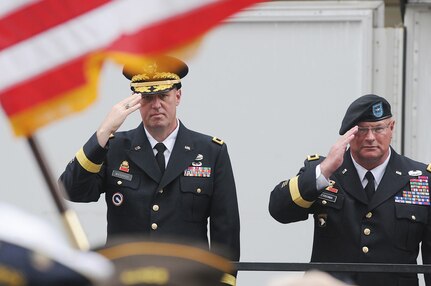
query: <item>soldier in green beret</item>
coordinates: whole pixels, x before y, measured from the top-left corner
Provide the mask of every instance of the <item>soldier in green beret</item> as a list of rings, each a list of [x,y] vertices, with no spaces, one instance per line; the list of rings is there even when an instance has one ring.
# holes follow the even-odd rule
[[[431,174],[431,167],[398,154],[390,145],[395,125],[388,100],[376,95],[370,94],[359,98],[350,105],[341,124],[339,140],[333,145],[326,157],[315,155],[309,156],[296,176],[277,185],[270,195],[269,212],[280,223],[289,223],[308,219],[311,214],[314,221],[314,238],[311,262],[416,264],[421,245],[423,263],[431,264],[431,215],[429,189]],[[395,285],[418,286],[418,278],[416,274],[406,273],[331,273],[342,280],[360,286],[380,286]],[[431,276],[425,275],[426,284],[431,286]]]

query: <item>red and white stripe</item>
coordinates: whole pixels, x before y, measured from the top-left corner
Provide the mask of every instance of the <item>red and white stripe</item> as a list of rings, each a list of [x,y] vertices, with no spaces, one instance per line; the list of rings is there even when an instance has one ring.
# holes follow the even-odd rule
[[[260,1],[254,0],[121,0],[114,1],[102,0],[88,0],[84,1],[74,0],[0,0],[0,65],[3,71],[0,80],[0,102],[8,117],[19,116],[36,106],[56,100],[67,93],[86,85],[88,81],[88,56],[97,53],[118,53],[140,55],[164,52],[192,41],[200,36],[223,19],[249,5]],[[15,130],[18,135],[31,133],[37,126],[24,127],[19,131]],[[61,113],[71,113],[66,104],[60,104]],[[47,114],[43,120],[49,122],[49,118],[60,116]]]

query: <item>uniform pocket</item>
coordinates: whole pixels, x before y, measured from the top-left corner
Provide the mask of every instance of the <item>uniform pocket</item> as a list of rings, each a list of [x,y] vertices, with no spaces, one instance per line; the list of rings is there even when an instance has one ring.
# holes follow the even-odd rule
[[[138,209],[136,209],[139,204],[133,204],[132,202],[142,201],[142,193],[138,191],[140,184],[140,177],[136,174],[131,174],[127,173],[118,175],[118,171],[114,170],[115,171],[111,171],[110,175],[107,179],[106,192],[106,202],[109,209],[109,214],[117,215],[138,216]]]
[[[315,231],[316,235],[324,237],[333,237],[338,236],[339,232],[338,228],[339,228],[344,224],[341,220],[345,217],[341,214],[344,203],[344,195],[339,194],[335,194],[328,192],[322,192],[315,203],[316,207],[316,211],[314,213],[315,227]]]
[[[428,220],[428,209],[426,206],[414,205],[410,205],[395,203],[395,217],[396,215],[395,229],[394,231],[396,239],[396,246],[401,249],[409,251],[413,251],[417,249],[422,238],[423,232]]]
[[[112,170],[109,174],[110,174],[107,180],[108,186],[108,188],[121,189],[121,188],[136,189],[139,187],[140,183],[140,177],[136,174],[132,174],[121,172],[116,170]]]
[[[180,177],[181,204],[182,212],[185,220],[197,222],[202,221],[208,218],[209,214],[209,210],[210,202],[213,192],[213,183],[211,178],[195,177]]]

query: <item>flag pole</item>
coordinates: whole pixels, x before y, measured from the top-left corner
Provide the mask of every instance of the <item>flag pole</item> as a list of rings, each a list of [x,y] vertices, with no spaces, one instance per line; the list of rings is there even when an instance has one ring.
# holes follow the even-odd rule
[[[89,250],[89,244],[86,236],[76,214],[73,210],[67,208],[64,198],[66,194],[63,188],[54,178],[47,165],[41,150],[34,135],[27,136],[27,141],[30,147],[42,173],[58,211],[62,217],[63,221],[68,232],[70,238],[75,247],[81,250],[85,251]]]

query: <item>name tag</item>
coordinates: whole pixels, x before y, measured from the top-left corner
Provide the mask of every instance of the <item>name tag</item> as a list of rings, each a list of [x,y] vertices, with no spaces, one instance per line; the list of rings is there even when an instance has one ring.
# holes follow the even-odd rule
[[[112,176],[118,178],[123,179],[129,181],[131,181],[133,177],[133,175],[126,173],[116,170],[113,170],[112,172]]]
[[[335,203],[337,199],[337,196],[333,194],[323,192],[323,194],[322,192],[318,198],[329,201]]]

